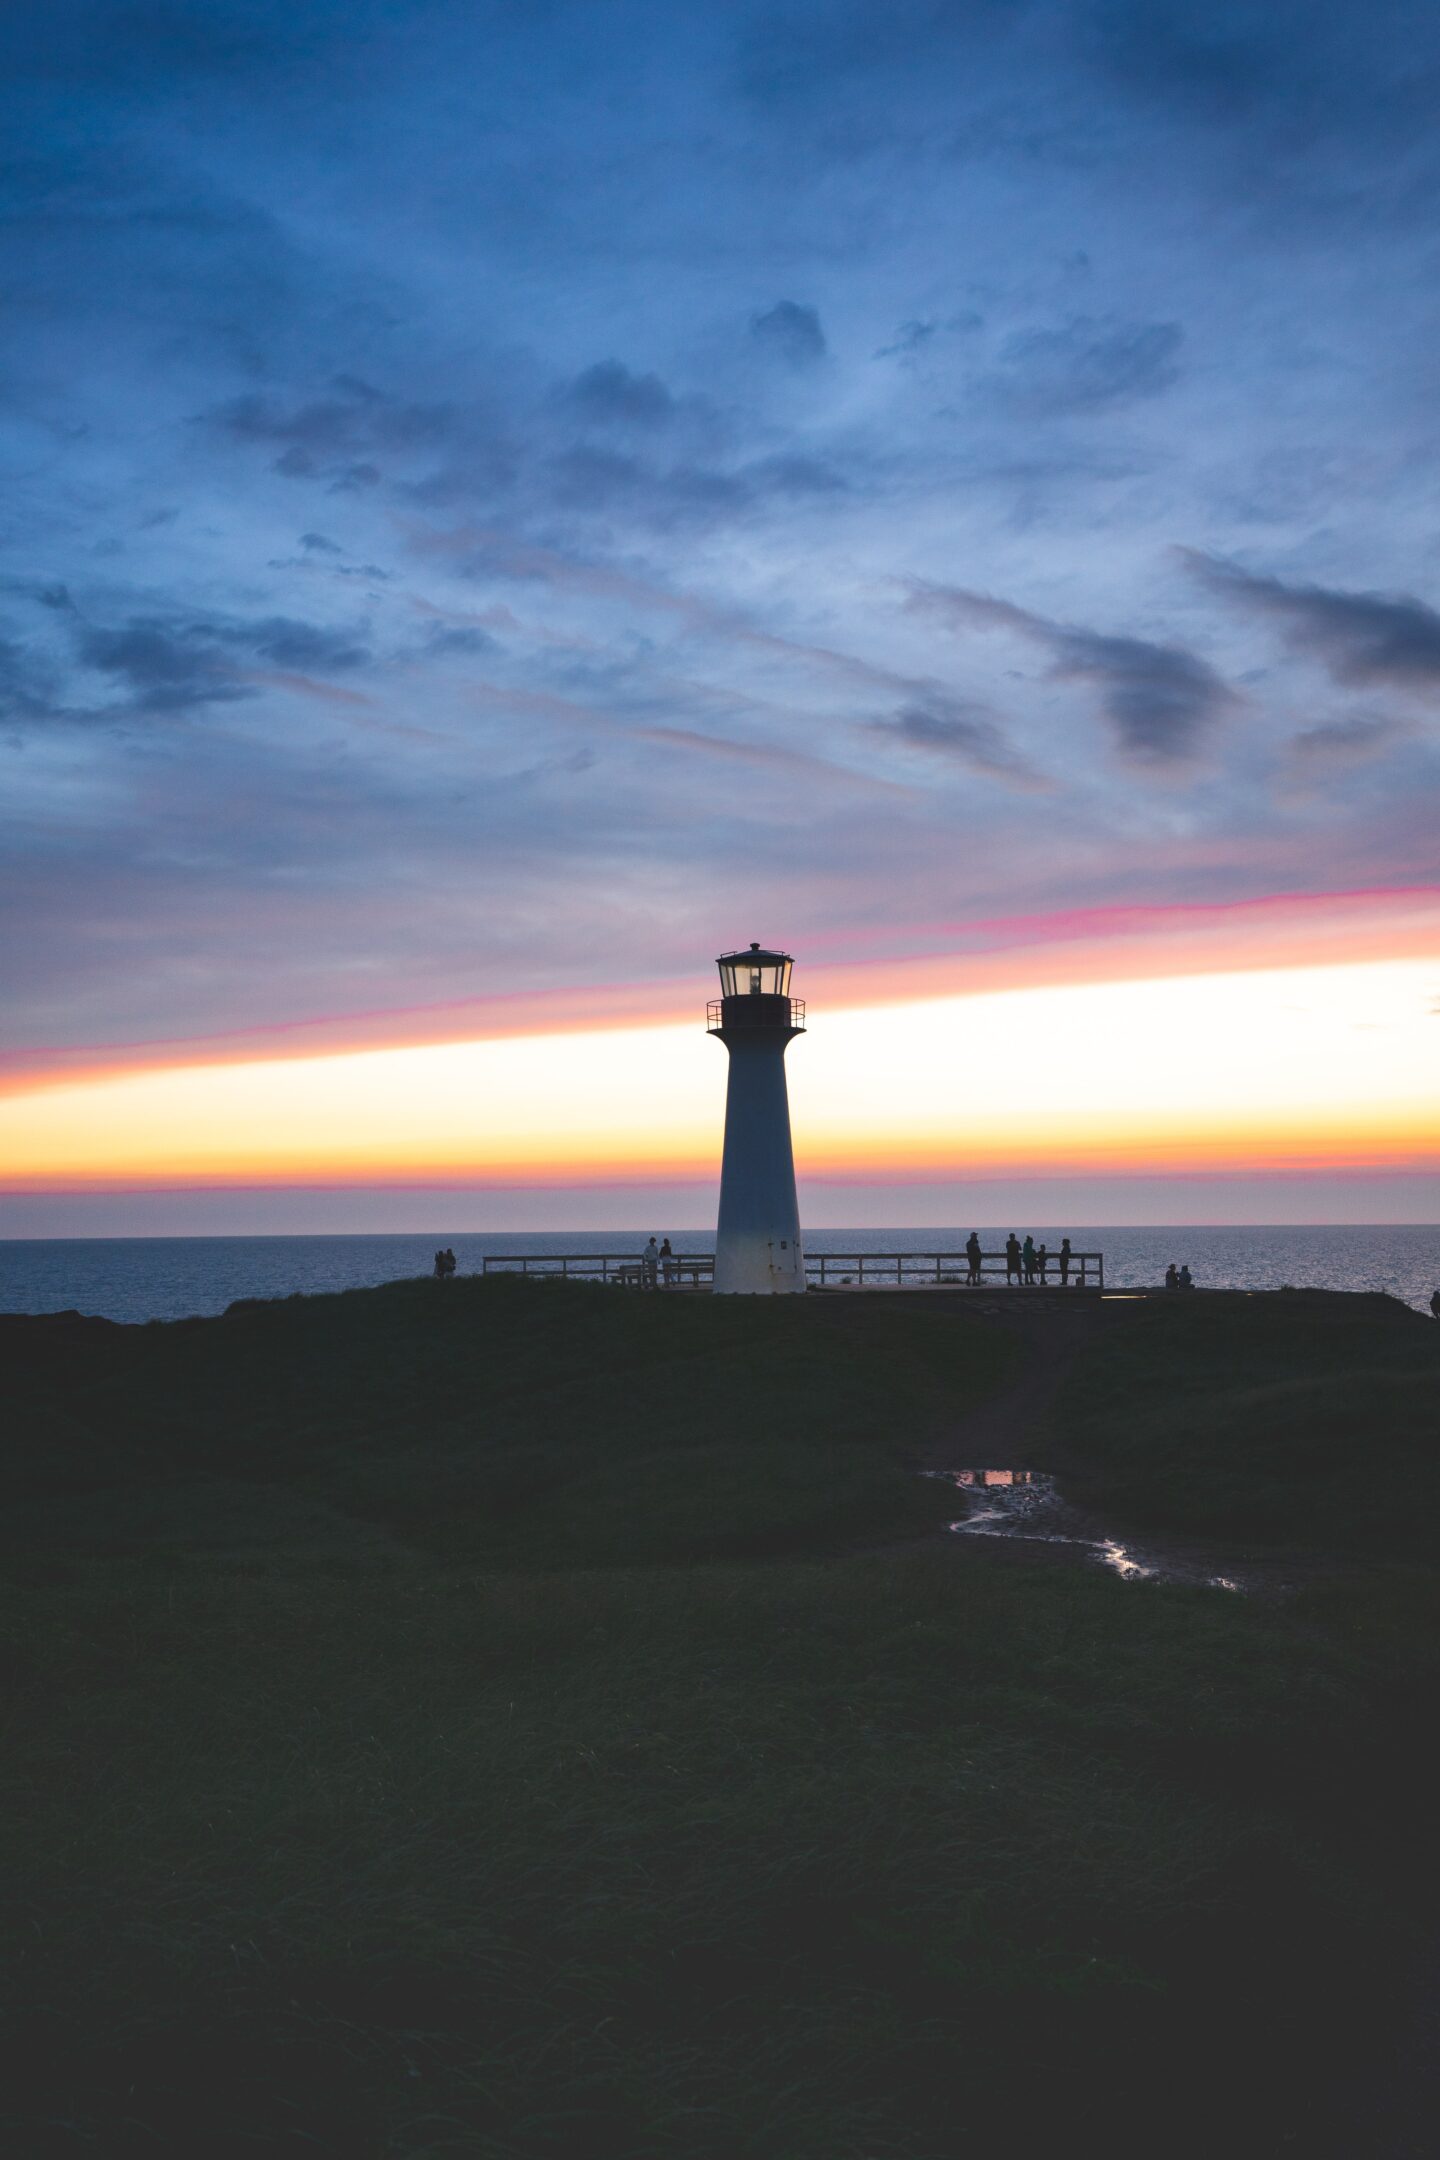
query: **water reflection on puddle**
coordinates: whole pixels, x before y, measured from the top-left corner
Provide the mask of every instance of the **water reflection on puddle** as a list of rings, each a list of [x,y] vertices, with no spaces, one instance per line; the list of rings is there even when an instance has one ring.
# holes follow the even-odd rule
[[[1231,1577],[1155,1553],[1138,1551],[1110,1536],[1093,1534],[1093,1527],[1062,1499],[1052,1475],[1028,1469],[970,1469],[928,1472],[975,1496],[965,1516],[947,1525],[953,1533],[1072,1545],[1082,1548],[1125,1581],[1158,1580],[1196,1582],[1238,1593],[1242,1586]]]

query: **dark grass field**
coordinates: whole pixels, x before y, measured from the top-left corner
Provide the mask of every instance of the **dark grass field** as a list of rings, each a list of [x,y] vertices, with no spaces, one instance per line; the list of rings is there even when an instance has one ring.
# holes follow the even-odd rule
[[[726,1302],[496,1282],[399,1285],[160,1329],[10,1322],[5,1347],[16,1402],[7,1539],[3,2149],[18,2156],[327,2154],[345,2160],[472,2154],[487,2160],[932,2160],[1029,2152],[1385,2153],[1375,2123],[1395,2077],[1433,1914],[1425,1708],[1434,1691],[1435,1580],[1423,1567],[1355,1566],[1282,1607],[1044,1567],[1013,1570],[943,1545],[870,1556],[858,1550],[928,1521],[935,1494],[907,1471],[907,1450],[1015,1375],[1011,1337],[918,1300]],[[1356,1346],[1332,1327],[1316,1349],[1338,1380]],[[1090,1356],[1107,1376],[1130,1338],[1107,1329]],[[1124,1382],[1136,1418],[1148,1399],[1140,1364]],[[1135,1355],[1164,1387],[1173,1350]],[[1191,1396],[1204,1394],[1206,1353],[1191,1343]]]
[[[1379,1556],[1433,1558],[1440,1515],[1440,1326],[1387,1296],[1295,1291],[1255,1295],[1241,1292],[1162,1297],[1121,1309],[1078,1368],[1064,1397],[1062,1430],[1074,1453],[1073,1488],[1153,1526],[1200,1534],[1220,1532]]]

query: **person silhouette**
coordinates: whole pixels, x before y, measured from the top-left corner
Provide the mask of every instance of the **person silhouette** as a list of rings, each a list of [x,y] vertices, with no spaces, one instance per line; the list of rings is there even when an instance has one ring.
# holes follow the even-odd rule
[[[1022,1280],[1027,1285],[1032,1285],[1035,1280],[1036,1252],[1032,1235],[1027,1233],[1022,1249]]]
[[[983,1256],[978,1234],[972,1230],[966,1242],[965,1249],[968,1268],[967,1283],[972,1286],[977,1286],[981,1283],[982,1261]]]
[[[644,1287],[652,1290],[656,1287],[659,1259],[659,1249],[656,1239],[652,1234],[644,1250],[642,1257]]]
[[[1436,1319],[1440,1321],[1440,1289],[1437,1289],[1432,1295],[1430,1302],[1430,1307],[1432,1314]]]
[[[1189,1290],[1194,1287],[1190,1269],[1186,1263],[1181,1265],[1178,1275],[1178,1287],[1183,1290]]]
[[[671,1242],[668,1237],[660,1245],[658,1257],[662,1280],[665,1287],[672,1287],[675,1277],[674,1257]]]
[[[1167,1291],[1177,1289],[1179,1285],[1179,1278],[1176,1266],[1172,1261],[1167,1267],[1164,1280],[1164,1286]]]
[[[1038,1282],[1041,1287],[1046,1286],[1047,1277],[1048,1251],[1047,1245],[1043,1241],[1035,1248],[1035,1271]]]
[[[1008,1236],[1004,1244],[1007,1286],[1020,1275],[1022,1259],[1021,1247],[1013,1231]]]
[[[1071,1259],[1071,1242],[1068,1236],[1062,1239],[1058,1260],[1061,1288],[1067,1288]]]

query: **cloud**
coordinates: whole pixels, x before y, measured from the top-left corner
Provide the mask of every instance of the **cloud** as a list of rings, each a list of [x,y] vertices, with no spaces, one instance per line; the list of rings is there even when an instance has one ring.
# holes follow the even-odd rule
[[[1233,701],[1233,695],[1209,664],[1183,648],[1082,630],[1062,631],[1054,641],[1056,678],[1083,680],[1098,688],[1102,709],[1113,726],[1122,752],[1140,762],[1166,763],[1195,755],[1207,730]]]
[[[934,338],[940,328],[939,322],[933,318],[924,320],[911,319],[899,325],[892,342],[877,349],[874,358],[911,356]]]
[[[852,483],[836,467],[815,457],[793,454],[781,454],[753,462],[742,469],[741,479],[753,492],[795,498],[830,495],[847,491]]]
[[[341,554],[344,550],[325,536],[316,532],[309,532],[301,536],[299,545],[307,551],[334,554]]]
[[[1123,757],[1136,764],[1162,767],[1186,762],[1201,750],[1206,735],[1234,702],[1234,694],[1209,664],[1185,648],[1053,622],[1009,602],[954,587],[915,586],[905,604],[910,610],[935,617],[951,628],[1003,629],[1043,646],[1051,654],[1050,679],[1079,681],[1094,687]]]
[[[1440,686],[1440,613],[1413,596],[1347,591],[1313,585],[1289,585],[1274,577],[1249,573],[1233,564],[1190,550],[1181,550],[1184,561],[1213,592],[1254,615],[1275,622],[1292,649],[1319,662],[1338,684],[1381,685],[1424,691]]]
[[[895,357],[907,361],[928,347],[939,336],[947,332],[972,333],[983,326],[983,316],[973,309],[967,309],[941,320],[937,318],[911,319],[900,324],[891,342],[878,348],[873,357],[879,359]]]
[[[793,367],[809,367],[825,357],[827,346],[817,309],[786,299],[779,302],[767,311],[752,316],[750,326],[751,339],[764,351]]]
[[[425,452],[461,433],[461,421],[453,406],[396,398],[357,378],[343,373],[332,378],[324,395],[288,404],[250,392],[228,399],[199,417],[209,428],[237,442],[274,448],[273,470],[290,479],[328,478],[344,489],[372,485],[382,477],[376,457]]]
[[[472,657],[494,653],[499,650],[497,640],[479,626],[446,627],[435,624],[430,630],[424,642],[423,650],[428,656],[441,657],[453,656]]]
[[[83,628],[77,639],[78,656],[85,665],[110,677],[129,691],[129,710],[156,713],[182,710],[209,703],[239,699],[252,693],[236,677],[235,664],[208,640],[200,640],[155,618],[134,617],[120,629]]]
[[[5,637],[0,637],[0,722],[43,718],[50,712],[49,683],[47,672],[31,650]]]
[[[652,427],[665,424],[675,413],[675,399],[659,376],[653,373],[636,374],[616,359],[596,363],[582,372],[570,387],[566,400],[589,420],[601,423],[621,423]]]
[[[323,668],[342,672],[364,665],[370,658],[369,650],[350,633],[293,619],[277,616],[242,625],[208,628],[197,624],[194,634],[251,652],[284,668],[301,669]]]
[[[1076,415],[1103,412],[1160,395],[1178,380],[1183,330],[1176,322],[1125,323],[1079,316],[1060,330],[1034,329],[1013,333],[1000,348],[1000,369],[991,381],[1006,402],[1023,411]]]
[[[176,622],[153,616],[135,616],[116,629],[85,624],[77,615],[74,625],[75,651],[81,663],[109,677],[129,693],[122,710],[155,714],[181,711],[212,703],[233,701],[253,695],[253,686],[244,680],[242,660],[262,660],[289,672],[315,670],[344,671],[364,665],[371,655],[350,633],[278,615],[246,623]]]
[[[869,723],[871,732],[922,752],[955,761],[979,772],[1030,788],[1045,788],[1049,784],[1015,752],[1000,729],[982,707],[936,692],[903,704],[893,717]]]
[[[582,444],[571,446],[550,459],[538,473],[552,501],[566,510],[610,517],[625,515],[663,532],[682,526],[704,526],[807,498],[837,496],[850,488],[846,476],[818,457],[783,453],[750,461],[732,469],[682,460],[662,465],[635,454]]]
[[[1291,738],[1290,749],[1295,759],[1308,769],[1347,770],[1370,762],[1413,733],[1412,727],[1392,717],[1354,716],[1304,729]]]

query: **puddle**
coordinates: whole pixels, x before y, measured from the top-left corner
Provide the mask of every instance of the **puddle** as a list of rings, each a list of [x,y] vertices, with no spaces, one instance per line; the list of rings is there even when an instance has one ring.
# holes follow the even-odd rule
[[[1080,1548],[1095,1562],[1127,1581],[1152,1580],[1198,1584],[1242,1595],[1247,1586],[1233,1573],[1217,1573],[1205,1558],[1133,1546],[1103,1532],[1062,1496],[1052,1475],[1028,1469],[967,1469],[922,1473],[943,1479],[975,1498],[964,1516],[947,1525],[951,1533],[1070,1545]]]

